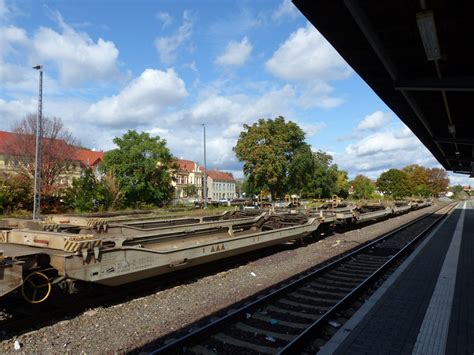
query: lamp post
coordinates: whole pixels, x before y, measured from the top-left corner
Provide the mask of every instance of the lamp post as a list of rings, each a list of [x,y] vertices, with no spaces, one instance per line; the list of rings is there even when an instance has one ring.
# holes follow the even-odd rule
[[[35,165],[34,188],[34,195],[33,216],[33,220],[38,220],[40,215],[40,208],[41,186],[41,149],[42,127],[42,92],[43,70],[43,65],[38,65],[32,68],[39,71],[39,87],[38,110],[36,124],[36,136],[35,159]]]
[[[204,152],[204,167],[203,186],[204,206],[204,208],[207,208],[207,182],[207,170],[206,151],[206,127],[204,123],[202,124],[203,128],[203,132]]]

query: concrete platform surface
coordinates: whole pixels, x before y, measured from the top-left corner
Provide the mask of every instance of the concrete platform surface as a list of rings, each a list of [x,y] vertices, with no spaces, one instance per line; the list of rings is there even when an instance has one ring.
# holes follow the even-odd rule
[[[321,354],[474,354],[474,200],[459,203],[448,217],[443,220],[417,248],[354,315],[332,338],[321,350]]]

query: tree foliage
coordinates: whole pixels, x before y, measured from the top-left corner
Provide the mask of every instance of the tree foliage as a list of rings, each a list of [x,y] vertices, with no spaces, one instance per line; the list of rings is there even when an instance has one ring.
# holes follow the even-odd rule
[[[343,195],[347,196],[348,183],[347,178],[347,173],[338,169],[337,165],[333,163],[333,159],[331,155],[319,150],[320,151],[312,152],[311,159],[311,164],[305,167],[304,174],[306,175],[306,179],[301,181],[300,193],[302,197],[319,198],[328,198],[335,194],[340,196]]]
[[[198,192],[198,188],[196,185],[190,184],[191,185],[186,185],[183,189],[184,192],[186,196],[192,198],[197,197]]]
[[[33,203],[33,182],[31,178],[23,175],[6,175],[4,176],[0,175],[0,212],[5,214],[14,212],[20,210],[31,210]]]
[[[411,195],[410,183],[407,175],[404,171],[396,169],[390,169],[387,171],[382,173],[377,180],[376,184],[380,192],[381,192],[388,196],[395,198],[402,198]]]
[[[115,137],[114,142],[119,148],[110,151],[105,154],[102,170],[107,173],[113,173],[116,179],[121,192],[123,193],[123,203],[127,206],[135,206],[141,204],[153,204],[157,205],[169,201],[173,195],[173,188],[171,185],[172,178],[170,172],[173,162],[172,157],[169,150],[166,146],[166,141],[158,137],[151,137],[147,132],[137,133],[136,131],[130,130],[121,137]]]
[[[93,212],[106,209],[112,204],[112,196],[106,185],[96,177],[91,168],[86,168],[81,177],[73,180],[72,187],[67,188],[64,199],[65,201],[65,206],[80,212]]]
[[[69,130],[65,128],[60,118],[54,117],[43,117],[42,132],[40,132],[41,138],[41,164],[40,168],[41,178],[41,190],[43,202],[47,202],[52,196],[57,195],[61,180],[65,176],[71,172],[72,164],[75,157],[75,151],[74,147],[77,143]],[[15,124],[13,128],[14,138],[8,145],[9,154],[8,158],[12,163],[11,165],[16,173],[23,176],[26,180],[34,177],[35,163],[35,152],[36,142],[35,138],[36,130],[36,115],[30,115]],[[49,207],[43,204],[46,209]]]
[[[428,169],[428,178],[429,184],[431,188],[432,194],[433,196],[437,196],[439,195],[443,192],[447,190],[449,183],[449,179],[446,170],[439,168],[430,168],[432,169]]]
[[[301,172],[299,166],[307,163],[306,155],[308,152],[308,145],[304,142],[305,134],[293,121],[286,122],[284,118],[280,116],[275,119],[261,119],[251,126],[244,124],[244,131],[240,135],[234,150],[238,159],[244,163],[243,169],[248,178],[249,183],[258,190],[268,189],[273,197],[282,197],[292,188],[296,178]]]
[[[355,198],[362,199],[367,199],[371,198],[375,191],[375,185],[373,181],[367,177],[363,175],[357,175],[351,183],[351,184],[353,188],[354,192],[353,194]]]

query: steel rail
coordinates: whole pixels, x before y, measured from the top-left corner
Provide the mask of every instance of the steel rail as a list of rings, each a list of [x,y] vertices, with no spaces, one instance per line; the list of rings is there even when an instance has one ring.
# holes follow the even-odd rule
[[[310,279],[315,277],[338,266],[349,259],[353,256],[360,253],[406,229],[425,219],[434,215],[441,210],[450,206],[446,205],[428,214],[417,218],[389,232],[385,233],[368,243],[356,248],[350,252],[318,269],[309,272],[307,271],[302,273],[299,278],[289,283],[282,283],[281,287],[265,295],[256,296],[256,300],[249,302],[238,308],[230,311],[225,315],[189,332],[189,333],[176,339],[170,341],[149,353],[153,354],[174,353],[179,353],[179,349],[183,349],[188,344],[209,334],[216,332],[218,327],[221,327],[238,319],[245,318],[247,314],[261,307],[266,303],[294,289],[299,287]],[[352,296],[347,295],[318,319],[279,352],[281,353],[288,353],[301,344],[318,327],[363,289],[363,287],[377,276],[391,264],[387,265],[390,261],[397,259],[413,245],[420,238],[435,225],[441,221],[454,207],[458,203],[452,204],[450,210],[437,219],[426,228],[412,241],[366,279],[349,294]]]
[[[449,212],[458,204],[456,203],[448,212],[432,223],[422,231],[411,241],[401,249],[381,266],[363,281],[355,288],[336,304],[332,307],[317,320],[301,333],[276,354],[289,354],[292,352],[300,350],[308,344],[310,337],[314,335],[321,327],[325,325],[332,316],[343,308],[347,304],[357,298],[367,285],[371,283],[391,266],[410,250],[412,246],[422,238],[437,224],[446,217]]]

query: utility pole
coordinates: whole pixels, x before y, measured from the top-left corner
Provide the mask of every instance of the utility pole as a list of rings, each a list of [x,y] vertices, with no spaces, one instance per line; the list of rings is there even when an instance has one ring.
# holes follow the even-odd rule
[[[39,71],[39,87],[38,110],[36,124],[36,137],[35,160],[34,192],[33,220],[38,220],[40,217],[40,211],[41,189],[41,151],[42,129],[42,92],[43,70],[43,65],[38,65],[32,68]]]
[[[203,134],[204,140],[203,138],[204,146],[204,167],[203,186],[204,206],[205,210],[207,207],[207,198],[208,200],[207,191],[207,167],[206,148],[206,127],[204,123],[202,124],[203,128]]]

